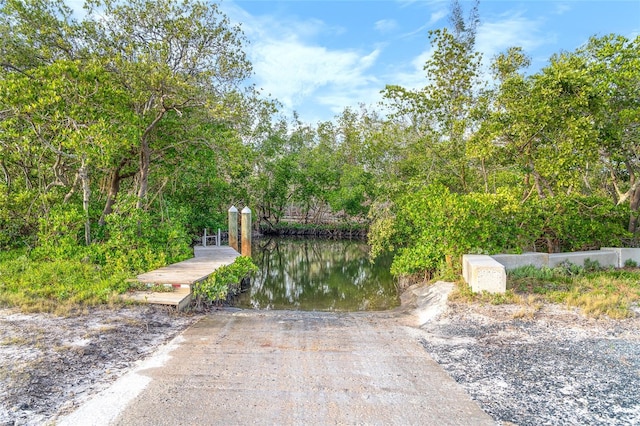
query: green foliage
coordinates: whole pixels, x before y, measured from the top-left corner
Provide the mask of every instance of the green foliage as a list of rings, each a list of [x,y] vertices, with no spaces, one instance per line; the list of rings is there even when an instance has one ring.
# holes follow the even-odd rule
[[[38,245],[33,254],[35,258],[45,260],[64,259],[68,260],[82,258],[85,247],[82,242],[82,233],[85,217],[80,207],[73,206],[58,206],[48,212],[48,214],[40,219],[38,237]]]
[[[602,246],[619,246],[623,237],[628,236],[624,226],[626,210],[598,197],[569,196],[541,199],[533,196],[523,204],[507,193],[487,194],[455,194],[443,186],[431,185],[402,195],[386,213],[379,212],[370,228],[370,241],[373,255],[386,251],[394,251],[396,255],[391,269],[395,275],[407,275],[423,271],[442,273],[460,271],[459,259],[465,253],[508,253],[541,248],[550,252],[582,250]]]
[[[205,280],[197,284],[193,290],[198,308],[204,303],[209,303],[222,302],[227,300],[228,296],[236,293],[240,287],[241,281],[252,273],[257,271],[257,267],[249,257],[241,256],[235,259],[234,263],[219,268]]]
[[[463,253],[488,253],[506,250],[518,250],[520,233],[515,222],[510,220],[518,203],[507,195],[473,194],[463,195],[450,192],[447,188],[437,185],[431,185],[411,192],[399,198],[394,207],[392,215],[379,218],[372,224],[370,241],[374,255],[390,248],[397,252],[391,271],[396,275],[405,275],[422,271],[441,272],[460,269],[459,260]]]
[[[189,258],[192,254],[190,248],[191,239],[177,211],[174,217],[161,220],[149,213],[132,208],[129,212],[116,213],[109,215],[104,230],[104,242],[91,245],[90,255],[92,260],[115,272],[121,272],[138,273],[154,269]]]
[[[623,239],[630,236],[625,229],[625,224],[628,213],[627,207],[614,205],[607,199],[596,196],[559,196],[541,199],[533,197],[526,201],[519,209],[519,218],[523,236],[522,248],[526,249],[550,252],[578,251],[592,249],[597,249],[603,246],[621,246]]]
[[[72,256],[76,228],[69,232],[59,229],[82,205],[84,229],[79,230],[87,245],[92,235],[103,241],[110,234],[95,224],[104,225],[118,200],[136,195],[136,208],[149,211],[165,225],[164,215],[176,205],[192,208],[186,214],[191,231],[220,227],[228,203],[230,182],[222,173],[236,173],[235,167],[242,162],[231,160],[241,142],[238,123],[249,118],[253,94],[239,90],[237,85],[250,74],[250,66],[242,50],[243,36],[214,5],[189,1],[181,2],[136,0],[132,2],[89,1],[87,15],[80,24],[71,18],[72,12],[61,0],[23,1],[0,1],[0,47],[2,59],[0,73],[0,245],[32,244],[38,228],[41,242],[49,245],[41,250],[48,256]],[[153,257],[152,249],[141,258]]]
[[[81,209],[70,206],[54,209],[40,221],[40,230],[38,234],[39,243],[32,253],[33,259],[54,261],[62,260],[90,262],[109,272],[120,274],[140,273],[188,258],[192,253],[190,248],[191,238],[185,229],[185,218],[180,216],[180,210],[173,211],[171,217],[159,218],[153,214],[130,207],[127,212],[126,203],[122,203],[120,212],[108,215],[106,225],[94,227],[94,242],[87,247],[83,240],[84,215]]]
[[[366,216],[368,209],[366,204],[368,189],[371,184],[371,174],[364,171],[361,167],[345,165],[342,171],[339,182],[339,186],[337,190],[331,192],[328,196],[328,201],[333,211],[338,212],[343,211],[349,216],[353,217]]]
[[[33,260],[23,254],[11,259],[0,259],[0,304],[19,307],[25,311],[43,311],[64,314],[76,309],[78,305],[96,305],[114,302],[117,294],[126,291],[127,287],[125,280],[128,275],[104,270],[96,265],[76,260]]]
[[[640,145],[638,141],[640,137],[640,130],[637,124],[640,120],[640,100],[637,95],[640,84],[640,75],[637,71],[640,66],[640,35],[631,40],[619,35],[611,34],[601,37],[592,37],[588,43],[575,53],[585,61],[585,67],[597,94],[593,104],[593,119],[603,157],[603,164],[611,180],[613,196],[617,203],[628,203],[630,208],[628,228],[629,232],[637,232],[640,228],[638,209],[640,208],[640,186],[634,184],[634,177],[640,173]]]
[[[403,156],[399,161],[410,179],[421,179],[429,183],[437,182],[452,188],[468,190],[477,186],[477,168],[471,167],[467,152],[468,145],[478,127],[478,118],[485,114],[487,103],[482,97],[484,84],[481,78],[481,54],[475,50],[476,29],[479,22],[478,2],[474,3],[468,20],[464,20],[460,3],[452,1],[452,29],[444,28],[430,31],[429,36],[433,53],[424,65],[427,82],[425,87],[413,90],[394,85],[387,85],[383,96],[390,104],[391,116],[400,123],[403,131]],[[477,158],[478,151],[472,149]]]

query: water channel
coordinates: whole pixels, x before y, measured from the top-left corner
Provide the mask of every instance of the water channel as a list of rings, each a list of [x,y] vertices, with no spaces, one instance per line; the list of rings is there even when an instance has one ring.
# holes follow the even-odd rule
[[[254,241],[252,248],[252,258],[260,270],[252,277],[250,287],[244,290],[234,301],[234,305],[241,308],[258,309],[324,311],[371,311],[392,309],[400,304],[395,282],[389,271],[391,262],[390,258],[381,258],[372,263],[369,259],[368,246],[360,241],[340,240],[274,238],[263,238]]]

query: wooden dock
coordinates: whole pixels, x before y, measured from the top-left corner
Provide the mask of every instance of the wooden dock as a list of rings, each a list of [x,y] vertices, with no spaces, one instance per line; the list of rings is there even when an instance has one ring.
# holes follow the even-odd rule
[[[125,299],[139,302],[174,306],[180,311],[190,304],[192,295],[192,285],[204,280],[220,267],[232,264],[240,254],[232,248],[227,246],[195,246],[193,258],[138,275],[136,280],[149,286],[160,285],[171,287],[173,291],[163,291],[159,292],[147,291],[139,291],[126,294]]]

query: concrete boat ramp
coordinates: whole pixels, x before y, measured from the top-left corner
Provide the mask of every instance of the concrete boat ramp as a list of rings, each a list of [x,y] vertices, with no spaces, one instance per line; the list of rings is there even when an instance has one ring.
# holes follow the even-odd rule
[[[432,316],[433,298],[443,300],[440,296],[427,292],[417,295],[420,301],[430,300],[428,309],[413,312],[351,313],[221,310],[206,316],[133,371],[117,380],[112,386],[94,397],[69,416],[60,420],[57,425],[325,425],[492,425],[496,424],[428,354],[419,341],[426,338],[419,326]]]
[[[192,286],[204,280],[220,267],[232,264],[240,254],[230,246],[195,246],[194,251],[194,257],[190,259],[163,267],[137,276],[137,281],[151,287],[159,285],[169,287],[168,291],[137,291],[124,295],[124,299],[145,303],[175,306],[178,310],[182,310],[191,303],[192,291]]]

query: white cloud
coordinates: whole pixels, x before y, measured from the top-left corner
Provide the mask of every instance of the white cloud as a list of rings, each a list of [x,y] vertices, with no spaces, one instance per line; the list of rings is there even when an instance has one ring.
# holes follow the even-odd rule
[[[321,36],[338,34],[344,29],[330,26],[318,19],[302,20],[290,17],[274,16],[252,16],[230,3],[226,3],[225,12],[235,22],[242,22],[242,28],[251,43],[247,45],[245,50],[253,65],[255,85],[272,97],[280,101],[288,114],[305,109],[307,103],[327,106],[335,114],[340,113],[346,105],[356,106],[356,102],[367,102],[368,87],[376,84],[376,78],[370,74],[370,70],[376,63],[381,52],[381,46],[365,51],[354,49],[332,49],[318,44],[315,40]],[[317,117],[312,120],[328,120],[334,117]],[[310,120],[309,116],[302,119]]]
[[[428,22],[416,29],[402,35],[401,38],[408,38],[424,32],[432,27],[443,18],[448,15],[448,11],[444,9],[440,9],[432,13]]]
[[[476,46],[477,50],[483,53],[485,63],[489,63],[496,55],[513,46],[517,46],[522,47],[525,52],[530,52],[545,44],[552,43],[555,39],[554,33],[542,33],[543,21],[539,19],[535,20],[526,18],[520,13],[515,13],[508,15],[503,15],[500,19],[483,23],[479,26],[476,38]]]
[[[291,38],[287,40],[264,40],[254,46],[250,53],[258,84],[290,108],[295,108],[302,98],[312,95],[322,86],[331,90],[332,86],[339,85],[343,86],[351,84],[356,85],[363,79],[367,78],[363,73],[374,63],[379,52],[375,51],[363,56],[356,51],[342,50],[333,51],[323,47],[304,44],[297,40]]]
[[[398,25],[396,21],[392,19],[384,19],[376,22],[375,22],[374,26],[375,30],[381,33],[387,33],[391,32],[396,29]]]
[[[558,3],[560,4],[556,4],[555,7],[554,13],[557,15],[562,15],[571,10],[572,8],[569,4],[565,3]]]
[[[78,20],[83,20],[86,16],[87,15],[86,11],[83,6],[84,6],[85,1],[83,0],[68,0],[64,2],[73,12],[73,17],[77,19]]]
[[[430,19],[428,23],[429,26],[433,25],[438,22],[442,19],[447,16],[449,12],[447,10],[441,9],[431,14]]]

